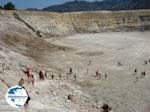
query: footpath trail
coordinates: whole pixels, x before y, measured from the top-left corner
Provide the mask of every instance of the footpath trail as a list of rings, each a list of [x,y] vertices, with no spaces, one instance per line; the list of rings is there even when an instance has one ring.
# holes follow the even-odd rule
[[[91,112],[98,112],[98,109],[94,109],[92,106],[97,105],[91,99],[90,101],[90,96],[87,95],[89,94],[83,93],[83,92],[81,88],[73,82],[69,81],[59,80],[57,79],[53,80],[49,80],[45,79],[47,80],[39,80],[36,82],[34,87],[30,86],[28,86],[29,93],[31,97],[31,100],[28,107],[27,106],[26,112],[38,112],[36,111],[48,112],[52,111],[53,112],[77,112],[81,111],[84,112],[88,111],[89,108],[91,108]],[[73,95],[72,100],[72,101],[67,98],[69,94]]]
[[[69,110],[64,108],[61,108],[58,102],[60,102],[61,99],[58,99],[59,96],[56,93],[57,90],[56,90],[59,86],[59,81],[41,80],[39,80],[35,82],[35,86],[33,87],[30,86],[26,89],[29,89],[29,93],[31,97],[31,100],[28,107],[27,106],[26,112],[35,112],[39,111],[46,112],[52,111],[53,112],[69,112]],[[55,85],[55,89],[54,87]],[[55,83],[56,82],[58,83]],[[61,97],[61,94],[60,95]]]

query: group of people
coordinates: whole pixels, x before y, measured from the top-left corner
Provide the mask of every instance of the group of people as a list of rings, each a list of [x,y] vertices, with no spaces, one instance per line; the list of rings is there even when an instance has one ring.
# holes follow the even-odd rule
[[[146,71],[144,70],[145,71],[141,71],[140,76],[141,74],[140,78],[142,78],[146,76]],[[148,65],[146,64],[150,63],[150,59],[148,60],[144,60],[144,64],[142,65]],[[134,75],[136,75],[138,71],[136,67],[134,70],[133,76]],[[118,66],[122,66],[123,65],[119,60],[118,62]],[[139,78],[137,75],[136,78],[135,82],[136,82],[140,79]]]
[[[28,81],[29,84],[31,82],[33,86],[34,87],[36,79],[37,79],[37,75],[38,75],[40,80],[45,80],[43,79],[47,78],[47,73],[41,70],[37,73],[31,71],[31,69],[27,67],[25,67],[25,70],[22,70],[27,77]]]
[[[36,74],[33,72],[32,72],[30,68],[26,67],[25,66],[25,70],[22,70],[27,77],[28,78],[28,82],[31,82],[34,87],[35,79],[36,81],[36,76],[38,76],[40,80],[43,80],[47,78],[47,73],[41,70]],[[104,104],[101,108],[101,112],[112,112],[110,106],[109,108],[108,104]],[[66,75],[66,76],[68,80],[68,76],[73,76],[73,77],[76,82],[77,78],[76,74],[73,73],[73,70],[70,66],[69,71]],[[94,77],[98,77],[100,80],[102,73],[99,72],[99,70],[96,71],[96,76]],[[26,107],[31,99],[31,98],[28,93],[27,91],[26,91],[28,95],[27,102],[26,100],[25,107]],[[18,84],[20,86],[24,88],[25,89],[23,85],[24,83],[24,79],[21,79]],[[60,74],[58,74],[59,79],[61,80],[62,76],[61,72]],[[55,76],[54,74],[51,74],[51,79],[53,80]],[[107,74],[105,74],[105,80],[107,78]],[[91,63],[91,61],[89,61],[89,66]]]
[[[144,71],[141,72],[141,77],[144,77],[146,74],[146,72]],[[134,75],[138,74],[137,73],[137,68],[135,68],[133,76]]]
[[[35,78],[36,80],[35,76],[30,69],[26,67],[25,70],[22,70],[27,77],[28,79],[27,78],[28,82],[29,84],[31,82],[34,87],[35,82]]]
[[[33,86],[33,88],[35,83],[36,77],[37,74],[33,73],[35,72],[32,72],[30,68],[26,67],[25,66],[25,70],[22,70],[26,76],[27,78],[27,82],[30,83],[31,82]],[[25,89],[26,93],[27,93],[28,97],[24,105],[26,107],[27,107],[29,102],[31,99],[31,98],[24,86],[25,81],[23,78],[21,79],[20,80],[18,83],[19,86]],[[38,73],[40,81],[41,80],[45,80],[43,79],[47,78],[47,73],[43,71],[40,70]]]
[[[105,79],[107,79],[108,76],[107,73],[103,73],[101,72],[97,69],[95,73],[95,76],[94,77],[98,78],[100,80],[102,77],[103,74]],[[90,60],[89,60],[87,65],[89,65],[87,66],[91,65],[92,61]],[[87,68],[86,71],[87,75],[89,72],[89,68]],[[119,61],[118,63],[121,65],[122,65]]]
[[[146,71],[145,70],[141,72],[141,78],[145,77],[146,75]],[[147,60],[144,61],[144,65],[148,65],[146,64],[150,63],[150,58],[147,62]],[[135,68],[133,76],[134,75],[136,75],[138,71],[137,68]],[[138,79],[138,77],[136,77],[136,82]]]
[[[73,70],[70,66],[69,71],[66,75],[67,76],[65,76],[67,80],[69,80],[69,76],[73,76],[73,77],[76,82],[77,78],[77,75],[73,73]],[[59,77],[59,81],[60,79],[61,81],[62,77],[65,77],[61,75],[63,74],[60,73],[56,76],[53,74],[51,74],[51,78],[52,80],[56,78],[55,77]]]
[[[150,58],[149,60],[145,60],[144,63],[145,65],[149,63],[150,63]]]
[[[141,72],[140,75],[141,75],[140,78],[142,78],[146,76],[146,71],[145,70]],[[144,61],[144,65],[148,65],[146,64],[150,63],[150,58],[147,62],[147,60]],[[136,75],[138,71],[136,67],[134,70],[133,76],[134,75]],[[134,82],[137,82],[139,78],[136,76],[136,81]]]
[[[73,74],[73,70],[70,66],[69,71],[67,74],[67,79],[69,79],[69,75],[73,75]],[[73,76],[75,81],[77,80],[77,75],[75,73],[74,76]]]
[[[101,71],[100,73],[98,69],[95,73],[97,75],[94,77],[98,77],[98,79],[101,79],[102,74]],[[107,74],[105,72],[104,76],[106,80],[107,78]]]
[[[35,82],[36,76],[30,69],[31,68],[26,67],[26,69],[24,70],[22,70],[29,80],[28,81],[32,83],[33,87]],[[38,75],[40,80],[43,80],[47,78],[47,73],[41,70],[37,73]],[[102,111],[100,112],[112,112],[111,109],[112,108],[107,105],[109,104],[105,104],[101,107]],[[95,74],[98,79],[101,79],[102,74],[103,73],[99,72],[99,70],[96,70]],[[69,76],[73,74],[74,74],[73,71],[73,69],[71,68],[69,68],[69,71],[66,76],[68,80],[68,78]],[[19,85],[23,87],[24,81],[22,78],[19,82]],[[146,73],[147,72],[143,71],[141,73],[141,77],[145,77]],[[27,96],[29,96],[27,100],[25,105],[28,105],[28,103],[30,100],[31,99],[29,95]],[[136,75],[138,71],[136,67],[134,70],[134,74],[132,75]],[[145,65],[149,63],[150,63],[150,58],[148,61],[144,61],[144,63]],[[118,66],[122,66],[123,65],[119,60],[118,62]],[[61,80],[62,76],[61,72],[60,74],[58,74],[59,79]],[[51,76],[52,81],[53,80],[55,76],[54,75],[53,73]],[[107,78],[107,74],[105,72],[104,76],[106,80]],[[75,80],[76,82],[77,77],[76,75],[73,76]],[[88,64],[89,65],[91,65],[91,59]],[[138,77],[136,77],[136,81],[138,81]],[[89,70],[90,69],[87,69],[87,74]],[[27,93],[28,95],[28,92]]]

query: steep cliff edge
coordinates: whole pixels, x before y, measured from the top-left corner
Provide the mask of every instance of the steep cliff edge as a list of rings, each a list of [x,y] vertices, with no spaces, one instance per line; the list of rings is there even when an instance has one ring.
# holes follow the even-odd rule
[[[41,12],[36,12],[18,11],[10,12],[0,11],[0,15],[7,13],[9,13],[12,18],[14,16],[17,20],[16,15],[18,15],[21,19],[20,23],[21,22],[27,25],[31,29],[38,34],[42,33],[54,36],[59,36],[68,35],[74,33],[94,33],[110,31],[125,31],[144,30],[149,30],[150,28],[150,10],[139,10],[135,11],[115,11],[111,12],[109,11],[91,12],[85,12],[65,13],[61,13]]]
[[[18,12],[18,13],[20,16],[21,17],[33,27],[39,31],[43,32],[42,33],[54,35],[68,35],[74,33],[94,33],[110,31],[125,31],[144,30],[149,30],[150,28],[150,10],[138,10],[136,11],[125,11],[111,12],[107,11],[97,12],[85,12],[65,13],[58,13],[38,12]]]

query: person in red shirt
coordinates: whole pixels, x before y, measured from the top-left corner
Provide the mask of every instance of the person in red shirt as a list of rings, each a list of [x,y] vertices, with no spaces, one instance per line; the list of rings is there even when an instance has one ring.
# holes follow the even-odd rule
[[[25,74],[25,76],[26,74],[29,79],[30,75],[30,69],[26,67],[26,68],[25,72],[24,70],[22,70]]]

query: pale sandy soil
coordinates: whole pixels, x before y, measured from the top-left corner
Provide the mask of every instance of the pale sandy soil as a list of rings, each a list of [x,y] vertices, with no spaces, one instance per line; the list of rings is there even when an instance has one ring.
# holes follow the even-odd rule
[[[150,60],[150,32],[110,32],[108,33],[86,34],[79,34],[71,36],[59,38],[46,38],[46,41],[53,43],[53,45],[57,46],[65,46],[60,48],[61,50],[54,50],[49,52],[48,48],[51,48],[51,46],[44,50],[44,54],[43,58],[36,56],[36,54],[41,56],[43,52],[39,53],[41,51],[47,46],[47,42],[42,48],[44,41],[39,41],[37,42],[33,49],[35,54],[34,56],[40,60],[39,65],[29,56],[33,55],[21,55],[22,52],[24,53],[25,51],[17,51],[18,53],[14,52],[17,50],[11,51],[2,49],[0,53],[1,58],[0,63],[2,70],[0,76],[4,79],[6,83],[10,84],[17,84],[17,81],[24,75],[20,73],[21,67],[18,63],[30,66],[33,70],[37,70],[42,69],[47,70],[48,74],[48,80],[42,81],[37,80],[34,89],[30,84],[26,84],[25,86],[32,98],[28,108],[27,112],[100,112],[100,108],[103,102],[105,102],[109,104],[114,112],[150,112],[150,82],[149,84],[150,76],[150,63],[144,65],[144,60]],[[11,112],[23,112],[22,109],[20,110],[13,109],[5,102],[4,95],[7,89],[5,83],[0,82],[0,112],[10,111]],[[66,75],[70,67],[74,68],[73,69],[73,75],[69,75],[69,80],[66,79]],[[102,73],[101,79],[94,77],[97,69]],[[67,100],[67,95],[70,94],[74,95],[74,100],[72,101]],[[57,77],[60,72],[64,76],[61,80]],[[146,71],[146,76],[141,78],[141,72]],[[55,79],[52,81],[50,77],[52,73],[55,75]],[[77,77],[77,81],[75,82],[73,77],[75,74]],[[135,67],[137,70],[137,74],[133,75]],[[122,63],[122,66],[118,66],[118,61]],[[105,72],[108,76],[106,80],[104,76]],[[37,48],[36,47],[40,42],[41,47]],[[92,64],[88,65],[88,64],[90,59]],[[64,49],[66,45],[68,49]],[[4,66],[3,63],[7,63]],[[89,70],[87,74],[87,69]],[[138,79],[136,82],[136,77]],[[12,42],[13,40],[9,41]]]
[[[54,44],[69,46],[74,47],[76,50],[68,53],[60,52],[55,53],[50,55],[49,61],[51,65],[54,65],[61,69],[66,70],[70,68],[68,67],[73,67],[73,71],[77,76],[77,82],[82,88],[84,92],[92,96],[93,100],[104,102],[108,102],[112,107],[115,112],[149,112],[148,108],[150,107],[150,82],[149,84],[150,76],[150,63],[144,66],[144,60],[150,60],[150,32],[115,32],[113,33],[109,33],[87,34],[80,34],[72,36],[57,40],[53,40]],[[97,80],[94,76],[97,69],[102,72],[102,79]],[[146,70],[146,76],[143,78],[141,78],[141,72]],[[108,77],[105,81],[104,77],[104,73],[108,73]],[[137,74],[133,75],[135,67],[138,70]],[[118,67],[117,63],[119,60],[123,65]],[[86,71],[87,67],[89,69],[89,73],[87,75]],[[88,65],[89,60],[91,60],[91,65]],[[136,77],[138,77],[138,81],[136,83]],[[90,84],[84,84],[88,82]]]

